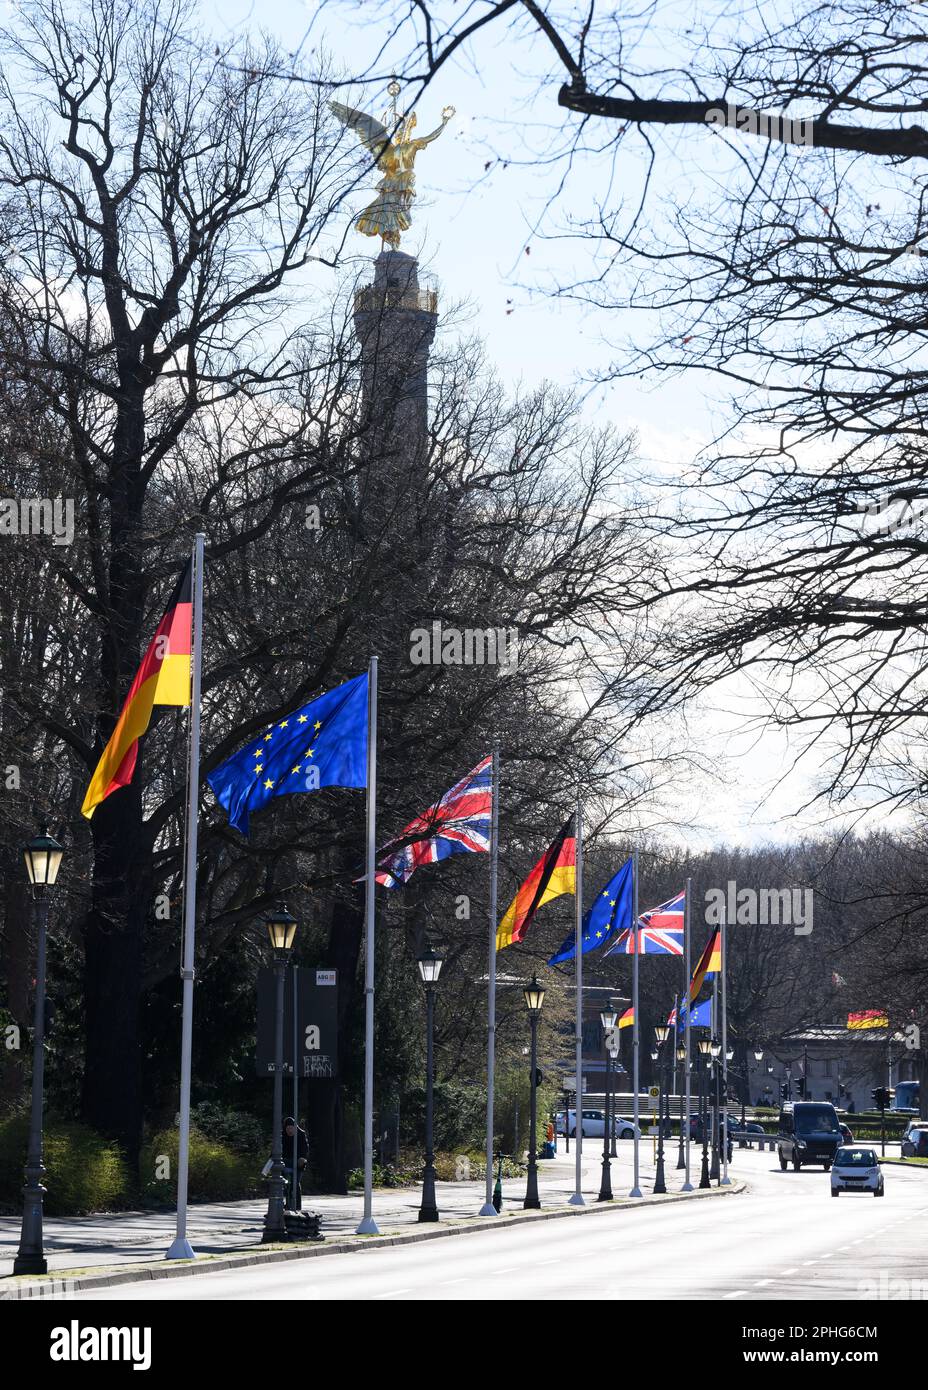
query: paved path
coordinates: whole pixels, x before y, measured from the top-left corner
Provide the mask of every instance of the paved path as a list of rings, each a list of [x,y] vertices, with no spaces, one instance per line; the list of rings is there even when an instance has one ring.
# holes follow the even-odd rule
[[[124,1212],[68,1219],[50,1218],[45,1221],[45,1247],[50,1271],[162,1259],[174,1235],[175,1213]],[[196,1205],[189,1208],[188,1235],[197,1254],[215,1254],[258,1247],[267,1200]],[[383,1234],[416,1226],[421,1192],[417,1189],[380,1190],[374,1193],[374,1216]],[[355,1192],[346,1196],[304,1197],[304,1206],[322,1212],[324,1233],[329,1236],[348,1236],[354,1232],[362,1216],[362,1195]],[[539,1163],[539,1184],[543,1205],[564,1205],[574,1189],[575,1148],[566,1156],[562,1142],[556,1160]],[[441,1215],[451,1218],[475,1217],[484,1201],[484,1181],[436,1184]],[[0,1222],[0,1277],[11,1274],[20,1234],[19,1217],[1,1217]],[[583,1148],[583,1190],[590,1202],[596,1199],[601,1177],[601,1146],[588,1139]],[[618,1141],[619,1153],[612,1166],[615,1194],[624,1195],[632,1185],[632,1142]],[[525,1178],[503,1180],[504,1212],[521,1208]],[[641,1141],[642,1190],[646,1195],[654,1188],[652,1140]],[[668,1172],[668,1187],[679,1186],[672,1164],[677,1160],[674,1147]]]
[[[924,1173],[887,1168],[885,1199],[854,1194],[831,1200],[829,1176],[818,1169],[781,1173],[774,1155],[746,1151],[736,1156],[736,1173],[749,1181],[749,1192],[726,1198],[598,1211],[583,1217],[502,1228],[494,1235],[466,1234],[447,1240],[331,1255],[326,1258],[207,1273],[191,1277],[77,1294],[77,1298],[95,1300],[422,1300],[585,1299],[866,1300],[870,1298],[928,1298],[928,1250],[924,1238],[928,1204],[928,1181]]]

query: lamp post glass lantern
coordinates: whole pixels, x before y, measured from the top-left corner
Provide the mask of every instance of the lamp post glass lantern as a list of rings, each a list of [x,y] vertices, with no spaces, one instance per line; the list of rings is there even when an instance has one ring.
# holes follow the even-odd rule
[[[48,834],[47,826],[43,825],[40,833],[22,849],[27,876],[36,905],[37,941],[31,1108],[28,1148],[24,1174],[24,1200],[20,1243],[13,1267],[13,1274],[43,1274],[47,1272],[43,1241],[44,1183],[45,1170],[43,1158],[44,1054],[48,892],[55,886],[63,855],[63,847]]]
[[[700,1060],[699,1073],[699,1112],[701,1132],[701,1173],[699,1185],[700,1189],[705,1189],[711,1186],[709,1170],[708,1151],[708,1070],[711,1047],[709,1039],[700,1038],[698,1042],[698,1052]]]
[[[427,1012],[426,1032],[426,1146],[421,1203],[418,1218],[419,1222],[437,1222],[439,1218],[435,1188],[434,1149],[434,1005],[435,990],[444,961],[444,957],[427,944],[416,960],[420,978],[425,988]]]
[[[537,1172],[537,1028],[546,992],[534,974],[532,980],[523,990],[524,1001],[529,1014],[531,1031],[530,1062],[530,1122],[527,1185],[523,1206],[527,1209],[538,1209],[541,1205],[538,1193]]]
[[[286,1185],[283,1159],[282,1110],[284,1054],[283,1032],[284,1028],[284,999],[287,964],[296,934],[297,922],[281,902],[273,911],[265,914],[264,920],[273,954],[275,977],[275,1028],[272,1161],[269,1177],[269,1194],[262,1243],[279,1243],[289,1240],[285,1219],[285,1199]]]
[[[667,1051],[666,1043],[670,1033],[670,1026],[656,1025],[654,1031],[657,1044],[658,1074],[658,1136],[657,1159],[653,1192],[657,1195],[666,1194],[664,1151],[665,1123],[665,1105],[667,1110],[667,1120],[669,1124],[669,1101],[667,1095]]]

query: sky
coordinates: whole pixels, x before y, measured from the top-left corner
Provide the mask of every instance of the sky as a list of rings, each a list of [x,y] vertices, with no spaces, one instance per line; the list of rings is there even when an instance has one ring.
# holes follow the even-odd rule
[[[402,241],[438,287],[441,302],[469,304],[468,328],[486,339],[491,360],[512,388],[550,380],[584,390],[590,419],[607,419],[638,434],[638,458],[649,470],[676,476],[715,435],[725,418],[723,392],[696,375],[590,383],[610,363],[613,343],[637,330],[628,318],[549,294],[552,285],[570,283],[589,272],[588,244],[564,233],[571,221],[602,205],[633,196],[641,171],[593,154],[575,162],[559,200],[551,207],[551,190],[563,170],[536,162],[564,117],[555,104],[560,74],[543,49],[529,50],[489,39],[441,73],[416,110],[420,132],[437,127],[445,104],[457,108],[445,134],[419,156],[412,230]],[[692,829],[673,832],[697,849],[721,842],[746,845],[794,839],[798,834],[836,825],[820,804],[809,809],[818,767],[810,760],[793,769],[796,747],[782,731],[758,728],[759,706],[745,680],[724,682],[693,711],[702,754],[717,768],[718,777],[689,791],[682,818],[694,817]],[[322,51],[347,72],[359,72],[369,60],[380,33],[372,18],[381,7],[371,2],[361,26],[358,5],[331,3],[318,19],[316,0],[201,0],[202,23],[219,39],[262,28],[309,60]],[[719,175],[718,137],[707,131],[662,136],[659,183],[680,202]],[[339,93],[339,99],[381,115],[388,99],[384,90],[359,88]],[[347,244],[346,276],[355,276],[359,258],[375,254],[373,243],[353,232]],[[357,211],[368,201],[374,179],[356,194]]]

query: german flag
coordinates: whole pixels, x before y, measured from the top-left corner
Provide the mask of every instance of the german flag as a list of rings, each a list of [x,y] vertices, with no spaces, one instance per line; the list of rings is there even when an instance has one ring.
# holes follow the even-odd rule
[[[139,738],[147,731],[154,705],[186,706],[191,702],[190,682],[192,619],[192,561],[189,561],[175,589],[166,611],[138,669],[114,730],[91,779],[81,810],[84,817],[91,818],[96,807],[110,794],[131,782],[136,764]]]
[[[847,1013],[847,1029],[884,1029],[889,1027],[889,1019],[885,1012],[878,1010],[868,1010],[859,1012]]]
[[[561,895],[575,892],[576,878],[576,846],[574,817],[572,816],[561,829],[553,842],[533,868],[520,888],[500,924],[497,933],[497,951],[522,941],[536,911],[547,902]]]
[[[717,927],[712,934],[693,974],[689,991],[689,1000],[691,1004],[695,1001],[702,987],[706,975],[720,972],[722,968],[721,935],[721,930]]]
[[[618,1022],[618,1028],[620,1029],[634,1025],[635,1018],[634,1007],[629,1007],[621,1016]]]

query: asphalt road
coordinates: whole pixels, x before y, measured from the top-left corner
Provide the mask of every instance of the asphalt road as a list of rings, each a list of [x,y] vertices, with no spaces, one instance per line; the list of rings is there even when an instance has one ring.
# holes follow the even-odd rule
[[[928,1249],[923,1236],[928,1209],[928,1173],[887,1167],[885,1199],[852,1193],[831,1199],[829,1177],[820,1169],[781,1173],[774,1154],[741,1152],[734,1172],[750,1184],[745,1194],[628,1210],[599,1210],[591,1214],[389,1248],[101,1290],[77,1295],[81,1301],[242,1300],[495,1300],[513,1296],[536,1299],[699,1299],[764,1300],[928,1298]]]

